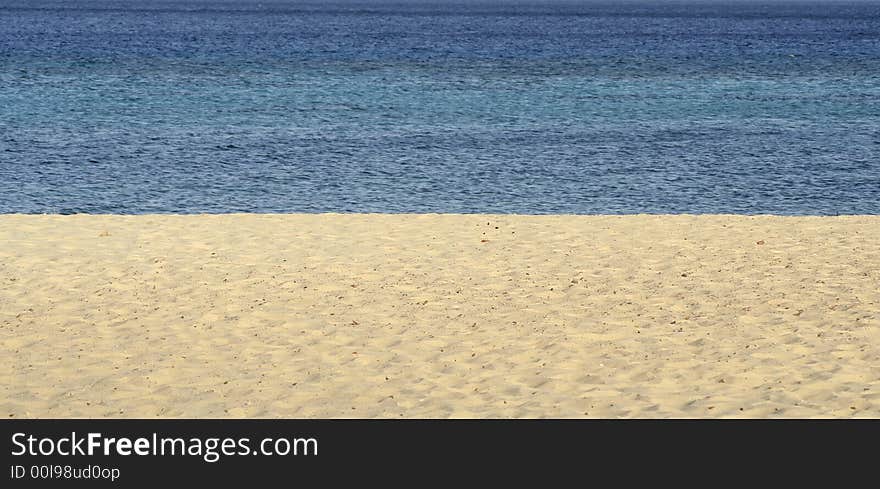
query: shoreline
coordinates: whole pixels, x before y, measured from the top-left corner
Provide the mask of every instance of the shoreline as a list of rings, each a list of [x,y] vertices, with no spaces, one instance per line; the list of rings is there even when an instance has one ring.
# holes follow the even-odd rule
[[[0,351],[12,366],[1,375],[0,416],[19,418],[72,417],[386,417],[880,417],[880,234],[880,215],[800,216],[705,214],[556,215],[474,214],[233,214],[44,215],[0,214]]]
[[[165,213],[132,213],[128,214],[110,213],[0,213],[0,218],[19,217],[51,217],[58,218],[81,217],[99,218],[150,217],[220,217],[224,216],[287,217],[304,216],[397,216],[408,217],[431,216],[464,217],[572,217],[591,218],[628,217],[720,217],[743,218],[767,217],[772,218],[836,218],[857,217],[872,218],[880,216],[880,214],[785,214],[759,213],[753,214],[731,213],[607,213],[585,214],[546,213],[542,214],[508,213],[403,212],[398,213],[392,212],[239,212],[193,213],[169,212]]]

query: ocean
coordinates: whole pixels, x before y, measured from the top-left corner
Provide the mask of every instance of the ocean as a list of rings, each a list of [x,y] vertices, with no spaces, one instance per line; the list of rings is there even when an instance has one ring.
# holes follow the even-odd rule
[[[569,214],[712,213],[809,215],[880,214],[880,2],[467,1],[356,1],[330,2],[186,0],[0,0],[0,213],[139,213],[318,212]]]

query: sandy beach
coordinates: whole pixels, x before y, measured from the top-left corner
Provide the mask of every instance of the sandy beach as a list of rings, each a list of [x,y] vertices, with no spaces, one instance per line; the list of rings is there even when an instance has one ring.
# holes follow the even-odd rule
[[[0,216],[0,352],[6,366],[0,373],[0,414],[5,417],[406,417],[880,417],[880,216],[822,217],[726,216],[649,216],[337,215],[284,215]]]

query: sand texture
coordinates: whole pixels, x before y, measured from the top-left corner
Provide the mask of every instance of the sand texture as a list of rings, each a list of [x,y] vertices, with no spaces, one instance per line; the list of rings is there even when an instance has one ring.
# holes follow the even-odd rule
[[[2,361],[0,415],[13,417],[880,417],[880,217],[350,215],[76,216],[0,215],[0,333]]]

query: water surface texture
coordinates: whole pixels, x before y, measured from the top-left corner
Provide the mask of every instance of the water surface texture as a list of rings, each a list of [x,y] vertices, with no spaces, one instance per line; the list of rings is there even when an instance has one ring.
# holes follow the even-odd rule
[[[0,213],[392,212],[591,213],[699,213],[880,214],[880,4],[874,1],[793,3],[553,2],[329,2],[182,0],[0,0]]]

